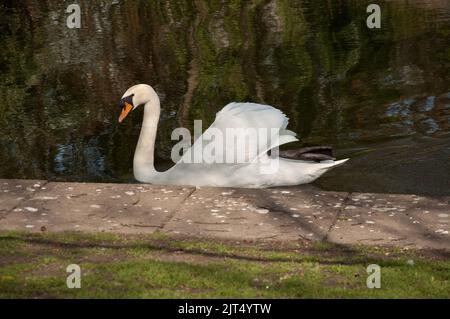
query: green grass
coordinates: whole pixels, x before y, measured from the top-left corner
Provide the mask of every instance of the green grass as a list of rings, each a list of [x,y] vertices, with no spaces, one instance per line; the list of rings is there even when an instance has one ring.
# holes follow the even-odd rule
[[[0,233],[0,298],[221,298],[450,298],[450,262],[445,252],[427,251],[405,251],[398,249],[339,246],[327,243],[304,244],[298,243],[247,242],[243,243],[174,238],[161,234],[142,236],[124,236],[108,234],[82,234],[78,233],[38,234],[12,233]],[[68,289],[66,285],[66,267],[70,264],[78,264],[82,268],[81,289]],[[381,265],[381,289],[370,289],[366,287],[366,267],[373,263]]]

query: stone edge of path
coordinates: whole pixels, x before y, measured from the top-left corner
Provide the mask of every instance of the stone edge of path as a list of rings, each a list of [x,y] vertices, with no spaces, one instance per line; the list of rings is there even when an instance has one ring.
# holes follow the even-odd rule
[[[32,215],[32,221],[46,220],[59,204],[50,205],[38,198],[61,185],[86,188],[92,193],[95,187],[97,192],[78,201],[79,205],[90,204],[96,198],[106,199],[101,196],[103,187],[109,190],[104,192],[109,196],[113,192],[132,193],[137,196],[137,200],[132,201],[133,196],[124,196],[127,202],[124,215],[114,212],[118,208],[111,206],[105,206],[108,213],[102,211],[91,213],[89,221],[95,220],[94,226],[79,229],[84,232],[97,232],[100,228],[102,232],[142,234],[158,231],[169,234],[200,238],[243,240],[300,241],[298,240],[321,241],[344,245],[353,244],[384,246],[396,246],[412,248],[450,249],[447,221],[450,199],[439,200],[415,195],[333,192],[324,191],[309,185],[298,187],[263,189],[243,189],[153,185],[145,184],[83,183],[55,182],[42,180],[0,180],[0,231],[24,231],[41,232],[43,226],[25,230],[20,220]],[[67,217],[74,213],[63,212],[60,217],[52,216],[56,224],[60,221],[66,226],[60,228],[54,227],[43,231],[78,231],[67,227]],[[111,228],[106,222],[114,225],[116,220],[122,221],[131,218],[137,220],[136,228]],[[23,207],[31,210],[31,202],[46,216],[35,217],[32,212],[24,211]],[[153,202],[157,199],[161,201],[167,198],[164,214]],[[150,218],[154,218],[157,222],[152,226],[147,226],[144,222]],[[153,217],[149,217],[148,210],[156,208],[160,210],[152,213]],[[85,221],[84,216],[78,215],[78,220]],[[61,201],[69,208],[66,198]],[[151,194],[161,196],[150,199]],[[5,184],[15,187],[10,190]],[[149,192],[148,196],[138,192]],[[119,199],[119,206],[125,199]],[[438,224],[434,225],[433,215]],[[5,226],[5,221],[9,221],[10,225]],[[112,201],[107,197],[107,205]],[[100,227],[104,221],[107,226]],[[96,209],[99,205],[91,204]]]

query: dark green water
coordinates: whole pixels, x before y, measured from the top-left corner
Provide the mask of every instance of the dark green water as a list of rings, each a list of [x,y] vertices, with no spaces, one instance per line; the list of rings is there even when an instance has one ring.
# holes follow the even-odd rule
[[[2,102],[0,106],[0,178],[42,178],[56,180],[99,181],[132,181],[132,159],[140,128],[143,111],[136,111],[119,127],[117,102],[128,87],[137,83],[150,83],[161,96],[162,115],[157,143],[157,155],[161,163],[169,159],[171,146],[170,133],[177,126],[192,127],[193,119],[202,119],[209,124],[217,111],[230,101],[251,101],[270,104],[283,110],[290,118],[290,128],[300,134],[303,145],[325,144],[334,146],[342,156],[350,156],[355,159],[317,182],[322,187],[335,190],[409,192],[450,195],[450,1],[377,1],[382,10],[382,29],[368,29],[366,7],[371,1],[308,1],[304,0],[256,1],[124,1],[102,0],[82,1],[82,29],[66,28],[66,7],[73,1],[3,1],[0,5],[0,93]]]

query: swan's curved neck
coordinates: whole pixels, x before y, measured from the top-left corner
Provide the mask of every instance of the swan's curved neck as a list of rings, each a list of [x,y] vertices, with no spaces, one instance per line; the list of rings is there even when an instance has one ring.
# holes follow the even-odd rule
[[[160,102],[156,93],[154,93],[149,101],[144,105],[144,113],[141,131],[134,156],[133,165],[134,177],[141,182],[147,182],[152,180],[158,173],[154,167],[154,153],[158,122],[160,115]]]

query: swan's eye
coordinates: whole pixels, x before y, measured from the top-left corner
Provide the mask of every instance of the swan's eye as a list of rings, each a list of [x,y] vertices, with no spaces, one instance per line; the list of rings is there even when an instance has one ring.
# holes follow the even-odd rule
[[[119,103],[119,107],[122,109],[124,108],[126,103],[131,104],[133,107],[133,100],[134,94],[131,95],[123,98],[122,98]]]

